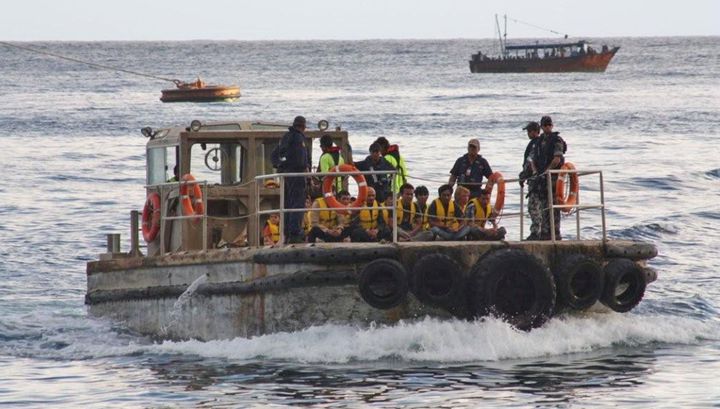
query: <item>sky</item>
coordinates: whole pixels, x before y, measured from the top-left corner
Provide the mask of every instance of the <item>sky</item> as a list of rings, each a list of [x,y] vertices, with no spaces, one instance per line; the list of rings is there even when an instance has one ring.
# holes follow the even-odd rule
[[[495,36],[495,14],[503,15],[577,37],[592,37],[720,35],[720,0],[666,0],[650,1],[628,0],[605,0],[598,2],[571,0],[332,0],[203,0],[10,0],[3,3],[0,15],[0,41],[36,41],[175,40],[322,40],[491,38]],[[553,37],[551,33],[510,21],[508,28],[508,38]]]

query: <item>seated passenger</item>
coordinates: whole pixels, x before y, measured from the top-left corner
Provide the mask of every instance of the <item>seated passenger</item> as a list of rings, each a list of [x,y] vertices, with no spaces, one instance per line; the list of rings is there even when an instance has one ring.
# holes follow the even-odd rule
[[[313,226],[312,217],[312,211],[308,211],[304,213],[303,222],[303,231],[306,237],[310,234],[309,233]],[[313,201],[310,195],[306,195],[305,208],[309,209],[312,207]]]
[[[272,213],[269,217],[263,230],[263,239],[264,245],[273,245],[278,243],[280,236],[280,225],[279,227],[280,218],[279,213]]]
[[[492,207],[490,203],[490,193],[483,191],[479,198],[472,198],[465,209],[465,218],[472,220],[469,224],[470,228],[469,238],[472,240],[485,240],[489,241],[498,240],[504,240],[507,230],[503,227],[498,228],[497,221],[497,213]],[[486,228],[487,222],[490,222],[492,227]]]
[[[449,184],[444,184],[438,190],[439,198],[434,200],[430,205],[428,209],[428,215],[431,231],[436,239],[451,241],[464,240],[470,230],[469,226],[460,226],[457,217],[462,215],[459,208],[456,208],[454,201],[452,199],[453,189]]]
[[[367,156],[365,160],[355,163],[356,167],[361,171],[393,171],[396,169],[382,156],[381,147],[378,143],[374,143],[369,146],[370,155]],[[386,196],[390,194],[390,178],[384,174],[374,174],[365,176],[368,186],[373,188],[376,192],[377,198],[380,202],[384,202]]]
[[[350,230],[345,227],[345,218],[338,218],[338,212],[329,208],[324,198],[320,197],[313,202],[312,209],[324,209],[319,211],[311,211],[312,228],[311,228],[307,238],[307,242],[314,243],[319,239],[325,242],[341,242],[349,235]],[[339,202],[347,206],[350,202],[350,194],[346,191],[339,191],[336,196]],[[337,223],[340,219],[341,223]]]
[[[352,242],[375,242],[383,240],[391,240],[390,230],[387,226],[382,214],[378,209],[367,209],[354,212],[352,223],[350,228],[351,232],[350,236]],[[378,207],[375,190],[372,188],[368,188],[365,206],[374,208]]]
[[[419,218],[418,223],[421,229],[413,236],[413,241],[429,241],[433,240],[434,236],[430,230],[430,226],[428,216],[428,206],[427,202],[429,197],[429,192],[426,186],[421,185],[414,190],[416,200],[415,204]]]
[[[417,206],[413,201],[414,188],[410,183],[406,183],[400,187],[400,197],[396,203],[396,212],[398,231],[398,241],[411,241],[414,236],[422,231],[422,213],[418,212]]]

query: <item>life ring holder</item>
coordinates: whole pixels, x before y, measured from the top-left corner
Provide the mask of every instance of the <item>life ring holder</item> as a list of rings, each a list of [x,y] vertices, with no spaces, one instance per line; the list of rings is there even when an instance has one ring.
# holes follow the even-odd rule
[[[161,211],[160,213],[161,200],[160,196],[157,192],[153,192],[148,195],[142,213],[142,232],[144,240],[149,243],[155,240],[160,230],[160,225]]]
[[[497,185],[497,193],[495,202],[492,208],[499,214],[504,207],[505,197],[506,184],[503,175],[499,172],[494,172],[488,179],[489,182],[493,182],[491,188],[492,189],[488,192],[491,196],[495,185]]]
[[[203,215],[205,211],[204,207],[202,189],[198,183],[193,183],[196,179],[189,173],[182,176],[181,180],[187,183],[182,183],[180,186],[179,192],[181,200],[181,205],[184,217],[185,216]],[[189,194],[189,189],[192,185],[192,194]],[[200,219],[198,218],[193,221],[197,223]]]
[[[555,200],[558,205],[566,205],[573,206],[577,205],[579,186],[579,178],[577,172],[567,172],[577,170],[572,162],[565,162],[560,169],[566,171],[558,173],[558,178],[556,182],[556,191]],[[569,191],[566,195],[565,178],[569,176],[570,181],[569,186]],[[573,208],[562,208],[563,213],[569,213]]]
[[[324,177],[323,182],[323,196],[328,207],[335,208],[345,208],[346,206],[341,203],[336,199],[332,189],[336,176],[329,175]],[[350,174],[355,180],[358,185],[358,194],[356,200],[349,207],[364,207],[366,198],[367,198],[368,188],[364,175],[357,173]],[[329,170],[331,172],[358,172],[358,170],[355,166],[348,164],[342,164],[334,167]]]

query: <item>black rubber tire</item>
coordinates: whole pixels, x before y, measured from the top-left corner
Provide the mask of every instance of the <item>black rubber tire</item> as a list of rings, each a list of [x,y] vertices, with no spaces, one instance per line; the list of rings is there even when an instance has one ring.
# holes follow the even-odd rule
[[[553,315],[556,296],[555,282],[552,275],[539,259],[522,249],[502,249],[494,252],[486,257],[475,266],[472,273],[473,284],[470,299],[470,305],[477,317],[491,315],[502,319],[517,328],[523,330],[528,330],[541,326]]]
[[[360,273],[358,286],[360,294],[364,301],[374,308],[383,309],[389,309],[397,306],[403,302],[407,296],[408,288],[407,273],[405,267],[399,262],[393,259],[381,258],[370,262],[364,267]]]
[[[451,312],[455,312],[464,305],[466,282],[462,269],[452,258],[444,254],[436,253],[424,256],[417,261],[412,271],[411,280],[412,292],[422,303],[443,308]]]
[[[605,273],[605,283],[603,292],[600,301],[605,305],[614,311],[622,313],[627,312],[634,308],[642,299],[647,285],[645,275],[641,267],[631,260],[624,258],[610,260],[604,269]]]
[[[584,310],[595,304],[599,299],[603,291],[604,285],[604,273],[600,264],[589,256],[580,254],[575,254],[564,258],[554,273],[557,295],[557,306],[570,308],[576,310]]]

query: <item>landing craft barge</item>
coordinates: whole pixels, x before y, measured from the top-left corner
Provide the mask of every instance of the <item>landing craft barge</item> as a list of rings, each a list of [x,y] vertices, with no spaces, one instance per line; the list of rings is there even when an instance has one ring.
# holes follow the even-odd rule
[[[131,212],[130,252],[120,252],[118,235],[108,235],[108,253],[87,264],[87,303],[90,314],[119,320],[136,331],[162,338],[210,340],[252,336],[331,323],[358,325],[388,324],[427,317],[470,319],[493,314],[524,330],[539,326],[559,312],[600,307],[626,313],[641,301],[647,284],[656,279],[656,273],[645,264],[658,253],[651,243],[599,240],[457,242],[334,243],[261,246],[260,230],[269,214],[280,208],[282,175],[273,173],[270,154],[288,128],[282,125],[258,122],[234,122],[203,124],[195,120],[188,128],[142,129],[147,138],[147,197],[140,229],[138,211]],[[329,132],[326,122],[319,130],[306,132],[306,147],[311,154],[313,142],[324,134],[329,134],[342,151],[346,164],[352,161],[347,132],[338,128]],[[145,256],[139,247],[139,229],[148,243]],[[175,175],[195,175],[197,182],[186,176],[174,182]],[[568,206],[582,208],[578,202]]]

